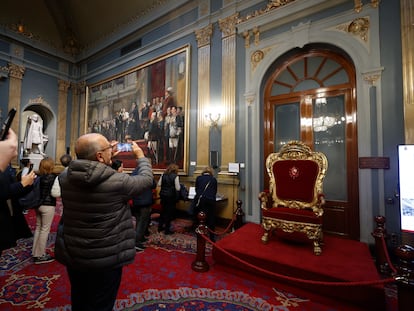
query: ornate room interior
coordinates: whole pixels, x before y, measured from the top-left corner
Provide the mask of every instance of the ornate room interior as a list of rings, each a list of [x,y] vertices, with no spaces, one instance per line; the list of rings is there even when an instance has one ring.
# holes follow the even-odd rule
[[[324,254],[325,248],[319,245],[320,229],[325,235],[368,244],[373,249],[378,241],[373,234],[378,228],[378,216],[386,218],[387,248],[394,251],[401,244],[414,246],[414,225],[410,194],[402,209],[401,184],[400,146],[414,145],[414,91],[412,87],[414,74],[414,8],[410,0],[209,0],[88,1],[76,0],[36,0],[19,2],[6,0],[0,11],[0,118],[4,119],[11,108],[17,108],[17,116],[12,126],[19,138],[19,155],[13,164],[17,167],[21,158],[30,156],[31,152],[25,145],[28,129],[35,114],[43,124],[44,153],[57,161],[65,153],[74,155],[75,140],[84,133],[97,132],[123,143],[132,138],[145,150],[157,179],[171,162],[178,163],[180,180],[190,188],[206,166],[213,166],[219,192],[216,215],[221,227],[230,224],[241,203],[244,223],[262,224],[264,199],[273,183],[265,160],[291,141],[299,141],[327,157],[328,167],[323,185],[323,230],[318,225],[315,253]],[[127,110],[131,115],[137,106],[141,111],[167,101],[169,95],[173,98],[182,122],[174,145],[154,139],[144,129],[159,115],[148,113],[120,135],[115,124],[116,116]],[[119,154],[130,173],[135,164],[129,152]],[[178,207],[182,212],[188,210],[189,202],[179,202]],[[43,156],[32,154],[32,160],[36,165]],[[278,221],[269,220],[268,226],[283,226]]]
[[[85,111],[105,114],[108,108],[92,109],[93,91],[119,81],[132,70],[145,71],[161,62],[173,63],[176,50],[186,49],[181,62],[177,60],[178,72],[185,74],[182,84],[170,70],[169,83],[173,83],[189,121],[189,126],[184,132],[182,173],[190,186],[199,170],[213,161],[222,186],[220,191],[228,200],[219,216],[224,219],[230,219],[239,198],[244,204],[247,221],[260,222],[257,194],[268,185],[263,164],[268,153],[278,150],[287,137],[299,138],[326,152],[337,146],[328,157],[338,156],[347,166],[332,167],[327,177],[327,185],[337,184],[328,190],[326,231],[367,242],[374,227],[373,218],[376,214],[386,214],[395,242],[401,240],[396,192],[398,192],[396,143],[411,143],[409,89],[404,87],[411,74],[401,68],[401,91],[393,90],[393,102],[400,98],[399,118],[403,121],[391,131],[384,131],[387,123],[396,120],[395,108],[391,120],[387,111],[389,93],[380,82],[393,73],[397,59],[410,65],[409,40],[412,30],[406,27],[411,17],[405,1],[401,1],[401,23],[395,31],[401,32],[401,55],[391,58],[387,69],[380,61],[389,50],[381,43],[391,30],[380,12],[394,12],[400,18],[399,6],[375,1],[314,1],[304,4],[300,1],[133,1],[121,6],[111,1],[64,1],[38,0],[27,2],[23,10],[18,2],[6,1],[0,14],[1,34],[3,40],[1,57],[2,93],[9,101],[2,103],[2,117],[11,105],[19,107],[19,119],[13,124],[23,142],[28,115],[39,114],[43,120],[48,137],[46,148],[50,156],[57,158],[68,150],[72,152],[76,137],[87,131],[89,125]],[[347,71],[350,77],[348,90],[340,93],[328,83],[338,83],[335,65],[325,66],[320,77],[301,77],[302,84],[292,81],[288,72],[297,80],[306,68],[300,59],[304,57],[316,67],[321,56],[317,50],[333,53],[329,58]],[[282,125],[291,110],[299,103],[301,111],[318,102],[318,110],[314,111],[314,128],[290,131]],[[332,133],[346,119],[345,137]],[[319,89],[305,83],[312,80],[329,82],[319,84]],[[289,104],[278,108],[274,120],[272,114],[278,103]],[[235,163],[238,173],[228,173]],[[301,113],[300,120],[310,118],[306,113]],[[148,90],[136,96],[149,97]],[[388,31],[379,32],[382,22]],[[106,96],[117,96],[116,88],[111,95],[106,91]],[[272,122],[280,124],[276,133]],[[327,106],[321,101],[328,94]],[[112,109],[124,104],[114,102]],[[281,68],[282,61],[292,63]],[[362,108],[363,103],[370,103],[370,107]],[[336,24],[330,16],[337,16]]]

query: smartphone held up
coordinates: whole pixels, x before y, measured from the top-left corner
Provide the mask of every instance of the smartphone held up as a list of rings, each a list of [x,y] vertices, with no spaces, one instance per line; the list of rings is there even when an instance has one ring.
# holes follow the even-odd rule
[[[7,136],[12,123],[14,118],[17,111],[15,108],[13,108],[9,111],[8,115],[4,121],[2,125],[1,130],[0,136],[1,140],[5,140]]]

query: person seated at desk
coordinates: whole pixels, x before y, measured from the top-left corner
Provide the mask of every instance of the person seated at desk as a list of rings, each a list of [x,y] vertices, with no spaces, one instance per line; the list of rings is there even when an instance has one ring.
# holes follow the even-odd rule
[[[214,231],[215,227],[215,212],[217,189],[217,180],[213,174],[213,169],[210,167],[206,167],[203,171],[201,175],[196,178],[195,186],[196,194],[194,198],[195,206],[194,210],[196,217],[201,210],[206,214],[206,224],[210,230]],[[215,242],[215,237],[214,233],[210,232],[210,239]]]

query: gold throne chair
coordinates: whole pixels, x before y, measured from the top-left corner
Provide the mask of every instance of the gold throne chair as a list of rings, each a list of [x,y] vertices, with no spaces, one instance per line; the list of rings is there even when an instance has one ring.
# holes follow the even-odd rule
[[[322,226],[323,222],[323,206],[325,202],[323,191],[323,182],[328,166],[327,158],[323,153],[313,151],[301,141],[290,141],[280,149],[278,153],[270,153],[266,160],[266,169],[269,176],[269,189],[259,194],[262,212],[262,225],[264,233],[261,239],[265,245],[273,233],[283,238],[294,241],[305,242],[309,241],[313,242],[313,250],[315,255],[320,255],[322,251],[321,246],[323,238]]]

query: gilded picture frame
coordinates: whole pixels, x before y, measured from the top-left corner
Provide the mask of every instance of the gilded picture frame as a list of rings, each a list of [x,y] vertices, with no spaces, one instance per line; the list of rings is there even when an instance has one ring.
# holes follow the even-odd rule
[[[102,81],[86,86],[86,129],[87,133],[95,132],[103,134],[110,142],[117,141],[119,153],[113,158],[121,160],[126,171],[131,171],[136,167],[136,162],[130,148],[130,140],[135,141],[144,151],[147,158],[151,159],[154,173],[161,173],[172,163],[178,164],[180,175],[188,174],[188,143],[189,89],[189,74],[190,46],[187,45],[156,58],[150,61]]]

